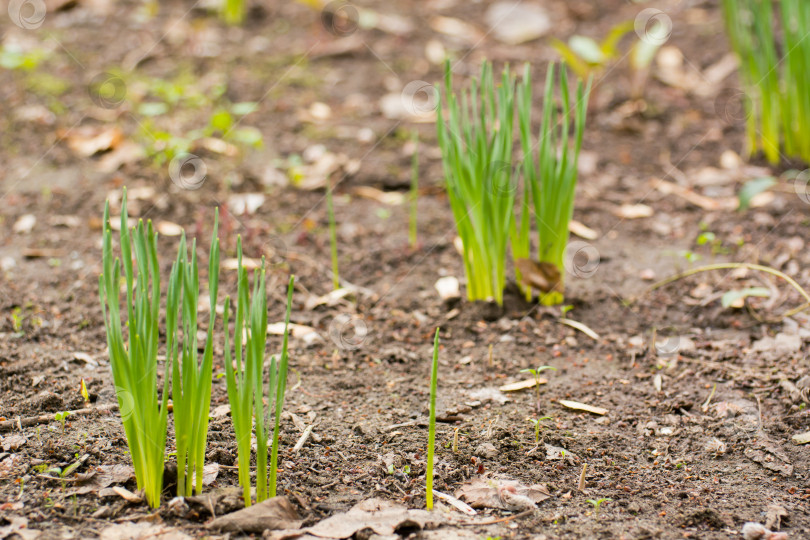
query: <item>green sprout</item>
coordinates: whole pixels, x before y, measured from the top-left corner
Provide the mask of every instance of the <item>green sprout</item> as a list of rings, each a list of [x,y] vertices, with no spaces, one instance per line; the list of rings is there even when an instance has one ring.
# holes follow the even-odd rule
[[[518,281],[522,282],[529,298],[531,284],[540,289],[540,301],[544,306],[562,303],[564,294],[564,258],[569,236],[568,228],[573,212],[575,190],[578,174],[577,165],[583,137],[591,82],[585,88],[579,80],[573,104],[568,90],[567,71],[564,65],[560,69],[559,85],[561,111],[559,115],[553,102],[555,79],[555,65],[551,62],[546,75],[543,106],[543,117],[537,141],[538,149],[536,159],[531,134],[532,87],[529,66],[525,67],[523,79],[517,90],[517,102],[521,147],[525,157],[522,168],[524,187],[519,225],[513,228],[513,254],[517,266],[530,257],[531,236],[529,232],[530,210],[533,210],[537,237],[539,241],[537,259],[532,262],[544,279],[537,283],[518,272]],[[573,131],[568,127],[573,121]]]
[[[582,80],[587,80],[593,76],[598,76],[615,60],[619,57],[618,43],[623,36],[634,29],[634,21],[624,21],[611,28],[605,38],[600,43],[587,36],[575,35],[570,38],[567,44],[558,39],[552,39],[551,45],[578,76]]]
[[[732,48],[740,60],[739,70],[745,93],[744,98],[747,146],[749,156],[761,150],[770,163],[778,163],[782,154],[810,162],[810,82],[806,79],[807,63],[810,58],[810,42],[806,39],[810,26],[810,4],[804,0],[723,0],[722,4],[726,29]]]
[[[446,106],[440,104],[437,120],[438,141],[441,151],[447,190],[456,226],[463,245],[463,259],[469,300],[493,300],[502,306],[505,281],[505,259],[510,230],[514,225],[514,208],[515,192],[512,175],[512,143],[514,108],[515,76],[506,68],[502,73],[501,84],[496,87],[490,62],[482,62],[480,80],[473,80],[471,88],[462,92],[460,99],[452,90],[450,61],[445,63],[445,90]]]
[[[333,289],[336,290],[340,288],[337,241],[336,223],[333,202],[333,189],[330,182],[327,182],[326,197],[330,243],[331,251],[332,270],[333,278]]]
[[[411,248],[415,248],[417,243],[417,214],[419,170],[419,161],[418,146],[419,142],[418,133],[415,129],[412,135],[412,142],[414,146],[411,165],[411,183],[409,196],[410,202],[409,231],[409,243]]]
[[[432,510],[433,506],[433,474],[435,442],[436,406],[437,384],[438,372],[439,328],[435,332],[431,373],[430,388],[429,436],[428,444],[426,474],[426,506],[428,510]]]
[[[530,373],[533,377],[535,381],[535,392],[538,403],[540,399],[540,387],[542,383],[541,373],[546,370],[552,370],[556,371],[558,369],[552,366],[545,365],[539,366],[535,369],[529,368],[521,370],[520,373]]]
[[[251,496],[250,463],[252,429],[255,421],[257,448],[256,462],[257,466],[257,503],[275,496],[280,418],[285,394],[288,364],[288,332],[294,277],[290,278],[288,289],[287,308],[281,358],[272,356],[270,362],[267,415],[264,408],[263,365],[267,339],[267,305],[265,260],[254,273],[253,293],[249,296],[248,273],[242,263],[241,237],[237,238],[237,259],[238,289],[234,324],[233,351],[230,339],[230,331],[226,330],[225,341],[225,360],[227,391],[237,440],[238,476],[246,508],[252,504]],[[272,408],[275,412],[269,489],[267,470],[267,442]],[[223,322],[227,329],[231,310],[230,296],[225,298]]]
[[[553,418],[549,416],[544,416],[537,419],[531,418],[527,419],[534,425],[535,441],[537,443],[539,443],[539,434],[542,421],[546,420],[550,420]]]
[[[222,0],[221,17],[227,24],[236,26],[243,23],[246,13],[246,0]]]
[[[99,278],[99,290],[106,331],[110,362],[119,408],[139,490],[144,490],[147,503],[154,508],[159,507],[163,481],[164,457],[166,444],[169,386],[171,366],[166,366],[161,399],[157,393],[157,366],[160,335],[159,321],[160,301],[160,270],[157,255],[157,237],[150,220],[145,226],[142,219],[135,228],[129,229],[126,205],[126,189],[122,198],[120,238],[121,259],[113,258],[112,233],[109,217],[109,203],[105,204],[103,242],[103,272]],[[126,302],[128,341],[124,341],[120,302],[120,289],[122,270],[126,285]],[[167,313],[176,313],[178,298],[176,294],[167,298]],[[180,268],[175,264],[170,281],[177,283]]]
[[[58,412],[54,415],[54,419],[60,423],[62,432],[64,433],[65,429],[66,420],[70,413],[69,411],[60,411],[62,412]]]
[[[213,353],[213,335],[216,316],[216,305],[219,275],[218,213],[216,213],[209,258],[208,286],[209,292],[209,319],[205,345],[201,363],[198,358],[197,322],[199,290],[199,279],[196,252],[196,240],[192,241],[190,260],[188,256],[185,234],[181,237],[178,255],[170,280],[168,294],[168,305],[181,307],[182,344],[178,336],[178,314],[176,310],[167,311],[167,351],[171,358],[172,370],[172,396],[177,458],[177,496],[192,496],[192,488],[197,494],[201,493],[203,485],[203,472],[211,396]]]
[[[594,509],[595,517],[599,518],[598,517],[601,505],[604,503],[612,501],[612,498],[601,498],[597,499],[588,499],[587,502],[593,505]]]

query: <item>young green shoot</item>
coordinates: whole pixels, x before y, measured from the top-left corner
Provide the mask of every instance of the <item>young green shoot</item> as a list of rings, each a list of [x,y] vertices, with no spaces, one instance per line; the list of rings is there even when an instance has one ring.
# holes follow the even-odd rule
[[[531,418],[527,419],[534,425],[535,441],[537,443],[539,443],[539,435],[541,426],[541,422],[545,420],[549,420],[553,417],[548,416],[544,416],[537,419]]]
[[[487,61],[482,64],[480,78],[472,82],[470,89],[462,91],[459,98],[452,90],[450,61],[445,64],[445,104],[440,104],[437,120],[438,143],[441,150],[446,187],[454,219],[463,247],[463,259],[469,300],[495,301],[502,306],[505,281],[505,262],[507,245],[514,220],[515,189],[512,158],[515,91],[515,77],[507,68],[503,71],[500,84],[496,86],[491,64]]]
[[[288,332],[295,277],[291,275],[288,286],[287,301],[281,357],[277,365],[274,356],[271,360],[270,371],[269,396],[274,402],[274,423],[270,472],[269,497],[275,497],[277,490],[277,471],[280,423],[286,390],[288,367]]]
[[[433,506],[433,473],[435,442],[436,404],[438,369],[439,333],[440,329],[438,327],[435,332],[430,384],[430,401],[429,424],[429,435],[427,455],[426,484],[426,506],[428,510],[432,510]]]
[[[62,432],[65,433],[65,426],[67,418],[71,413],[68,411],[55,412],[54,419],[60,423]]]
[[[246,12],[246,0],[222,0],[221,17],[228,25],[241,25],[244,19]]]
[[[159,507],[162,488],[167,428],[168,401],[171,366],[166,366],[161,397],[157,393],[157,363],[159,339],[160,273],[157,255],[157,236],[150,221],[146,225],[140,220],[136,228],[129,228],[126,204],[126,189],[122,198],[120,237],[121,260],[113,257],[112,230],[109,220],[109,204],[105,205],[103,241],[103,272],[99,278],[99,289],[112,373],[128,446],[133,462],[138,490],[143,490],[148,504],[154,508]],[[122,322],[120,310],[120,292],[122,273],[126,286],[126,324]],[[167,314],[177,313],[179,294],[167,297]],[[172,269],[170,281],[177,290],[180,269],[176,262]],[[124,340],[123,323],[128,330],[128,340]],[[167,334],[172,332],[167,316]]]
[[[254,271],[253,293],[249,295],[248,274],[242,263],[241,236],[237,241],[237,295],[234,325],[233,350],[230,341],[230,330],[225,331],[225,364],[228,395],[237,441],[238,471],[239,484],[242,488],[245,506],[252,505],[250,472],[251,437],[255,419],[257,453],[256,462],[256,498],[259,502],[275,496],[280,418],[285,395],[288,366],[288,332],[294,278],[290,277],[281,357],[271,356],[266,411],[265,402],[263,368],[267,337],[267,305],[265,263],[263,258],[261,267]],[[268,453],[267,443],[270,429],[271,412],[274,408],[275,423],[273,433],[270,479],[268,487],[267,459]],[[230,298],[226,297],[223,319],[227,330],[231,309]]]
[[[176,266],[179,270],[170,282],[168,295],[172,304],[179,303],[181,307],[182,344],[178,337],[177,312],[167,313],[167,354],[171,356],[172,370],[172,397],[177,459],[177,496],[192,496],[192,490],[199,494],[202,490],[204,459],[207,438],[211,393],[213,357],[213,336],[216,317],[216,305],[220,264],[218,232],[218,212],[216,212],[209,258],[208,286],[209,298],[209,319],[202,361],[198,359],[197,322],[199,290],[199,279],[196,252],[196,240],[192,241],[190,259],[188,255],[185,233],[181,238]]]
[[[540,387],[543,382],[541,375],[543,371],[548,370],[552,370],[556,371],[558,369],[552,366],[544,365],[543,366],[539,366],[535,369],[529,368],[521,370],[520,373],[530,373],[535,381],[535,392],[538,403],[540,399]]]
[[[419,157],[418,148],[419,142],[418,133],[415,129],[412,134],[413,152],[411,164],[411,183],[409,196],[410,202],[409,231],[409,243],[411,248],[415,248],[417,243],[417,224],[419,165]]]
[[[810,162],[810,82],[806,77],[808,61],[810,57],[810,42],[805,39],[810,28],[810,4],[804,0],[723,0],[722,4],[726,29],[732,48],[740,59],[739,70],[745,93],[744,100],[748,155],[761,150],[770,163],[779,163],[782,154]],[[723,104],[731,108],[737,104]]]
[[[598,518],[601,506],[604,503],[612,501],[612,498],[601,498],[597,499],[589,499],[585,502],[591,503],[594,508],[594,513],[596,518]]]
[[[573,212],[575,190],[578,174],[577,164],[582,142],[591,83],[585,87],[579,80],[573,104],[568,88],[567,71],[564,64],[559,71],[560,114],[554,102],[555,66],[552,62],[547,69],[543,102],[543,116],[537,142],[532,141],[531,131],[532,87],[529,66],[525,67],[523,79],[517,90],[517,105],[520,128],[520,143],[525,157],[522,170],[525,185],[519,226],[513,227],[513,255],[519,270],[518,279],[527,289],[532,286],[539,288],[541,304],[554,305],[562,302],[564,293],[564,257],[569,235],[568,228]],[[538,257],[532,262],[533,272],[522,272],[527,266],[530,249],[529,216],[530,206],[533,211],[538,241]]]
[[[336,223],[334,211],[332,187],[331,182],[327,181],[326,197],[330,242],[333,283],[333,289],[336,290],[340,288],[337,241]]]

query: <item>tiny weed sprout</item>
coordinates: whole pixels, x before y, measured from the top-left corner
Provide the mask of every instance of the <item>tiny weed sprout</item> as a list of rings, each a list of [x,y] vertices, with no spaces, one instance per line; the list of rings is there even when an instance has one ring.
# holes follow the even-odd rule
[[[216,306],[219,272],[218,212],[215,219],[209,258],[208,288],[209,294],[209,317],[205,345],[201,363],[198,357],[197,322],[199,290],[199,279],[196,252],[196,241],[192,241],[190,259],[187,253],[185,233],[181,238],[177,259],[171,273],[167,298],[167,352],[172,365],[172,398],[178,468],[177,490],[178,496],[192,496],[192,490],[199,494],[202,490],[204,459],[207,436],[211,394],[213,355],[213,335],[216,316]],[[181,315],[180,324],[178,328],[178,306]],[[182,344],[179,338],[178,330],[182,330]]]
[[[483,62],[479,80],[473,80],[471,88],[462,92],[460,98],[452,91],[450,61],[445,64],[445,105],[440,103],[437,119],[438,144],[441,150],[446,187],[458,233],[462,241],[468,300],[503,301],[507,242],[514,223],[514,209],[515,191],[513,181],[512,161],[515,76],[507,68],[502,72],[501,84],[496,87],[490,62]]]
[[[141,221],[130,231],[126,206],[126,189],[122,198],[120,237],[121,260],[113,257],[112,230],[109,220],[109,203],[105,204],[103,242],[103,272],[99,278],[99,290],[109,352],[110,363],[120,412],[131,457],[133,461],[138,489],[144,490],[147,503],[154,508],[159,507],[163,481],[164,459],[166,445],[169,386],[171,368],[167,366],[161,397],[157,394],[157,369],[159,337],[160,273],[157,255],[157,236],[150,221],[146,225]],[[128,340],[124,340],[120,303],[120,289],[122,270],[126,286],[126,304]],[[175,266],[171,272],[176,275],[180,270]]]
[[[591,81],[585,88],[580,80],[577,85],[575,103],[571,103],[565,65],[560,68],[559,88],[562,112],[558,114],[554,102],[555,65],[551,63],[546,74],[543,107],[543,117],[537,141],[538,149],[536,159],[531,134],[532,89],[529,65],[525,69],[522,83],[517,87],[517,104],[520,123],[520,139],[524,157],[522,171],[525,185],[519,226],[514,229],[513,241],[513,253],[518,270],[518,280],[522,281],[527,290],[532,286],[539,289],[541,303],[545,305],[562,303],[564,291],[564,257],[569,235],[568,228],[573,212],[575,188],[578,174],[577,166],[584,131],[588,98],[590,93]],[[538,256],[536,261],[529,261],[530,245],[529,222],[530,204],[533,210],[538,240]],[[573,120],[573,132],[570,125]]]
[[[239,485],[243,488],[244,506],[251,506],[250,458],[252,429],[255,421],[257,447],[256,472],[257,482],[256,497],[259,502],[275,495],[277,467],[279,426],[285,393],[288,365],[288,332],[294,277],[290,278],[281,358],[271,357],[267,411],[265,414],[265,400],[263,378],[263,368],[267,337],[267,303],[265,269],[264,259],[260,268],[255,270],[252,297],[248,291],[248,273],[242,263],[241,236],[237,241],[237,258],[238,288],[234,323],[233,350],[230,341],[230,332],[228,325],[231,310],[230,298],[226,296],[224,308],[226,384],[237,443]],[[272,408],[275,408],[270,478],[268,489],[267,458],[267,445]]]
[[[246,0],[222,0],[221,16],[223,21],[227,24],[232,25],[240,25],[244,20],[246,12]]]
[[[736,97],[744,97],[748,155],[754,154],[761,149],[770,163],[778,163],[782,154],[810,162],[810,82],[807,77],[807,65],[810,58],[810,40],[806,39],[810,26],[810,4],[805,0],[722,0],[727,35],[732,47],[740,60],[739,71],[745,94]],[[723,104],[730,109],[737,104]]]
[[[543,366],[539,366],[535,369],[530,368],[524,369],[519,372],[524,373],[530,373],[533,377],[535,381],[535,392],[538,403],[540,399],[541,374],[544,370],[552,370],[556,371],[558,369],[552,366],[545,365]]]
[[[539,443],[539,435],[541,426],[541,422],[545,420],[549,420],[552,418],[549,416],[544,416],[537,419],[531,418],[527,419],[534,425],[535,441],[537,443]]]
[[[587,80],[592,76],[598,76],[611,63],[619,57],[618,45],[623,36],[634,29],[634,21],[625,21],[611,28],[605,38],[600,43],[587,36],[575,35],[570,38],[567,44],[557,39],[552,39],[551,45],[556,49],[560,56],[582,80]]]
[[[427,455],[426,476],[426,506],[428,510],[432,510],[433,506],[433,473],[435,441],[436,403],[438,371],[439,329],[438,327],[435,332],[430,384],[430,401],[429,424],[429,435]]]
[[[418,133],[415,129],[412,134],[413,152],[411,166],[411,181],[409,199],[410,197],[409,234],[409,243],[411,248],[415,248],[417,243],[417,223],[419,167],[419,161],[418,146],[419,142]]]
[[[588,499],[587,502],[591,504],[594,508],[595,517],[599,518],[598,517],[600,510],[602,504],[613,500],[610,498],[601,498],[597,499]]]
[[[54,418],[54,419],[60,423],[61,429],[64,434],[66,421],[69,415],[69,411],[62,411],[60,412],[55,413]]]
[[[333,196],[333,189],[331,182],[327,181],[326,196],[330,244],[333,281],[333,289],[336,290],[340,288],[337,241],[336,222],[334,213]]]

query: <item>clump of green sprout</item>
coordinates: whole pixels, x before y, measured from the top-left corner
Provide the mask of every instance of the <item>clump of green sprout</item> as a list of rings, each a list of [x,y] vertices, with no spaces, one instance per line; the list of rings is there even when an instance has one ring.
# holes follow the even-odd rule
[[[177,496],[192,496],[192,489],[197,493],[202,492],[204,459],[207,438],[211,393],[213,357],[213,335],[216,318],[216,306],[219,276],[218,212],[215,220],[209,256],[208,288],[209,294],[209,320],[206,333],[206,340],[201,363],[198,357],[198,320],[199,276],[196,252],[196,240],[192,241],[190,258],[188,254],[185,233],[181,238],[178,255],[170,278],[167,303],[171,306],[181,305],[182,344],[179,339],[177,311],[173,309],[167,310],[167,352],[172,365],[172,399],[178,468]]]
[[[138,489],[144,491],[148,504],[154,508],[159,507],[163,481],[164,460],[166,441],[170,369],[166,369],[161,397],[157,393],[157,362],[159,338],[160,278],[157,254],[157,236],[150,221],[146,226],[141,220],[130,232],[126,206],[126,190],[123,191],[120,236],[121,259],[113,258],[112,231],[109,220],[109,203],[105,204],[103,243],[103,272],[99,278],[99,289],[109,351],[110,363],[128,446],[133,462]],[[122,269],[126,285],[126,302],[128,341],[124,341],[120,305],[120,288]],[[178,297],[167,299],[167,313],[176,312]],[[175,263],[172,270],[173,280],[180,270]],[[133,264],[133,249],[137,270]]]
[[[450,61],[445,63],[445,92],[446,106],[441,104],[437,119],[438,141],[442,154],[445,179],[453,215],[463,246],[463,259],[466,278],[468,300],[493,300],[502,305],[505,280],[505,263],[507,243],[514,220],[513,206],[515,195],[512,174],[512,144],[514,109],[515,76],[506,68],[502,73],[501,84],[496,87],[490,62],[483,62],[479,80],[473,80],[470,89],[462,91],[460,99],[452,90]],[[444,107],[448,115],[444,119]]]
[[[410,206],[409,225],[409,243],[412,248],[416,247],[417,241],[417,223],[419,167],[419,159],[418,146],[419,142],[418,133],[415,129],[412,134],[413,152],[411,166],[411,181],[409,199]]]
[[[810,29],[810,4],[804,0],[722,0],[726,30],[732,47],[740,60],[739,70],[745,93],[744,103],[746,116],[747,152],[752,155],[761,150],[770,163],[778,163],[781,154],[810,161],[810,82],[807,78],[807,67],[810,56],[810,40],[805,39]]]
[[[326,194],[326,198],[331,255],[333,284],[333,289],[336,290],[340,288],[338,261],[337,236],[333,200],[333,189],[331,183],[327,180]]]
[[[529,64],[525,65],[522,83],[517,85],[515,76],[505,67],[499,86],[495,84],[490,63],[483,62],[480,81],[473,81],[470,90],[462,92],[460,100],[452,91],[449,61],[445,68],[446,119],[440,107],[437,126],[449,199],[462,245],[469,300],[493,300],[499,304],[503,304],[504,272],[507,243],[510,237],[518,281],[529,299],[532,286],[541,292],[540,301],[547,305],[559,303],[563,300],[563,259],[568,237],[568,225],[572,216],[578,159],[582,142],[590,85],[578,84],[573,107],[568,88],[566,69],[561,68],[559,86],[562,112],[558,114],[554,103],[555,83],[555,65],[550,64],[546,77],[543,118],[537,142],[539,149],[535,152],[531,132],[532,91]],[[517,108],[523,162],[519,164],[513,161],[513,120]],[[539,242],[537,261],[531,260],[531,217],[534,213]],[[514,206],[520,174],[524,179],[519,218]]]
[[[426,472],[426,508],[430,511],[433,507],[433,474],[435,442],[436,406],[438,371],[439,329],[438,327],[435,332],[430,384],[429,432]]]
[[[598,518],[601,506],[604,503],[612,501],[612,498],[601,498],[597,499],[588,499],[586,502],[590,503],[594,508],[594,513],[596,518]]]
[[[591,77],[600,75],[609,65],[619,57],[618,45],[623,36],[634,29],[634,21],[624,21],[611,28],[603,40],[599,42],[590,37],[579,35],[574,35],[570,37],[567,43],[555,38],[551,42],[552,47],[558,52],[561,57],[582,80],[587,80]]]
[[[268,390],[267,412],[265,414],[263,368],[267,337],[267,307],[265,261],[254,273],[253,293],[249,295],[248,273],[242,263],[241,236],[237,241],[237,266],[238,282],[235,309],[233,347],[232,351],[228,326],[231,309],[230,297],[226,297],[223,316],[226,329],[225,344],[225,363],[227,390],[237,443],[239,485],[243,488],[244,506],[252,505],[250,471],[251,437],[255,418],[255,426],[257,445],[257,481],[256,497],[258,503],[275,495],[280,418],[285,394],[288,364],[288,329],[294,280],[292,276],[288,288],[287,308],[281,357],[277,360],[275,356],[271,357]],[[267,443],[272,409],[275,409],[270,478],[270,484],[268,489],[267,458]]]
[[[568,90],[567,72],[564,66],[560,69],[559,89],[561,100],[561,111],[558,115],[554,102],[555,65],[551,62],[546,73],[543,107],[543,117],[537,140],[539,148],[535,157],[531,133],[532,86],[529,65],[525,67],[522,83],[517,87],[517,104],[520,123],[520,139],[524,157],[522,171],[528,197],[523,196],[520,225],[514,229],[513,252],[518,268],[523,257],[528,259],[530,251],[529,208],[533,210],[538,240],[538,253],[535,266],[543,275],[542,283],[537,283],[525,275],[517,275],[526,288],[533,285],[539,288],[541,304],[548,305],[562,303],[564,293],[564,255],[569,236],[568,226],[573,214],[574,197],[578,174],[577,165],[582,142],[591,83],[584,87],[582,81],[578,82],[573,105]],[[570,126],[573,120],[573,132]]]

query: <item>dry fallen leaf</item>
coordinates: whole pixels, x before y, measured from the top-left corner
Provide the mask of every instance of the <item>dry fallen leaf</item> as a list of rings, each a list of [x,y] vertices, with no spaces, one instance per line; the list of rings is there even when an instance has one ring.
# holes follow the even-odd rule
[[[278,496],[268,499],[243,509],[217,518],[208,524],[209,528],[224,532],[231,532],[243,534],[248,533],[256,533],[260,534],[267,530],[290,529],[298,529],[302,522],[295,509],[287,498]]]
[[[514,480],[503,478],[495,478],[477,477],[467,482],[454,493],[456,497],[467,502],[473,508],[489,508],[509,510],[515,501],[515,495],[526,498],[532,503],[537,503],[547,499],[551,496],[546,486],[541,484],[535,484],[531,486],[525,486]]]
[[[649,217],[653,215],[654,211],[650,206],[638,203],[640,204],[623,204],[614,211],[614,214],[618,217],[626,219],[636,219]]]
[[[183,228],[178,224],[168,221],[162,220],[157,222],[156,227],[158,233],[164,236],[171,237],[176,236],[180,236],[183,232]]]
[[[536,378],[532,378],[521,381],[504,385],[499,387],[499,391],[504,392],[513,392],[527,389],[532,388],[538,384],[547,384],[548,380],[544,378],[534,379]]]
[[[546,262],[540,262],[529,259],[517,259],[515,263],[520,273],[523,283],[546,293],[553,291],[564,293],[559,269],[554,264]]]
[[[580,222],[572,219],[569,223],[569,231],[573,234],[587,240],[591,240],[592,241],[598,239],[599,233]]]
[[[459,280],[453,276],[445,276],[436,281],[434,286],[438,292],[441,299],[445,301],[460,298],[460,287]]]
[[[31,232],[36,223],[36,217],[32,214],[26,214],[18,218],[14,224],[12,229],[14,233],[22,234],[26,234]]]
[[[190,540],[192,537],[178,529],[164,524],[154,524],[144,521],[139,523],[127,522],[108,526],[99,533],[99,540],[144,540],[148,539],[161,540]]]
[[[119,145],[123,140],[123,133],[118,127],[96,126],[84,126],[79,128],[69,130],[66,132],[60,132],[59,135],[67,139],[68,147],[78,155],[84,157],[88,157],[100,152],[112,149]]]
[[[593,406],[574,401],[566,400],[559,400],[558,402],[565,407],[570,409],[579,410],[592,413],[598,415],[604,415],[609,412],[607,409]]]

